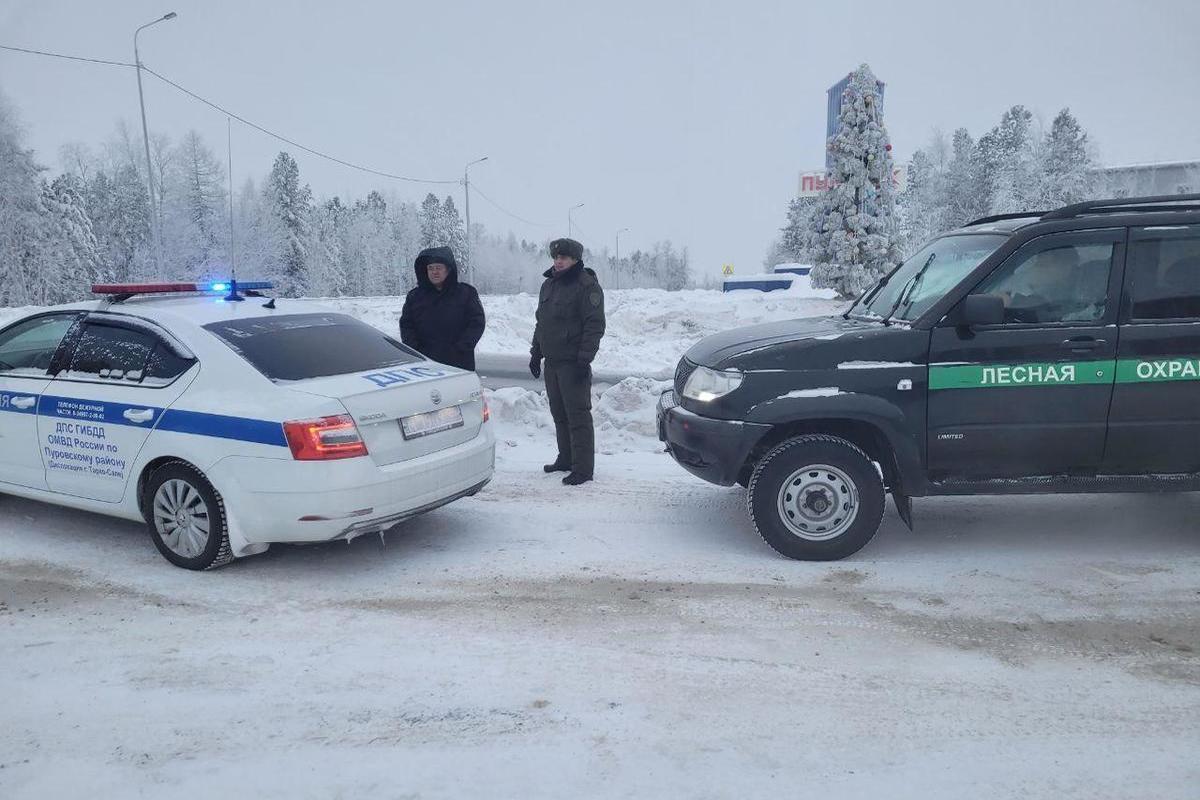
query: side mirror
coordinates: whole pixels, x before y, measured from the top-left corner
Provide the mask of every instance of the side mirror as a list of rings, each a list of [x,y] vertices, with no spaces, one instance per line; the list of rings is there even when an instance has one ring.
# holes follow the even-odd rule
[[[957,324],[969,327],[1000,324],[1004,322],[1005,314],[1005,307],[1003,299],[999,295],[985,294],[973,294],[967,296],[959,306]]]

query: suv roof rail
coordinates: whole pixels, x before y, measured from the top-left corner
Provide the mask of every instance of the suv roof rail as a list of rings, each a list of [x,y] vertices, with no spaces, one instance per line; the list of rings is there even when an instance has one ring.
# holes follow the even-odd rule
[[[1028,211],[1026,212],[1006,213],[987,216],[966,223],[963,227],[967,227],[1005,220],[1036,217],[1044,217],[1047,212],[1037,211]]]
[[[1200,194],[1186,194],[1162,195],[1139,197],[1116,198],[1086,201],[1065,206],[1042,215],[1041,220],[1069,219],[1088,213],[1115,213],[1135,211],[1147,212],[1160,211],[1200,210],[1200,205],[1174,205],[1174,203],[1200,201]],[[1165,203],[1172,205],[1161,205]]]

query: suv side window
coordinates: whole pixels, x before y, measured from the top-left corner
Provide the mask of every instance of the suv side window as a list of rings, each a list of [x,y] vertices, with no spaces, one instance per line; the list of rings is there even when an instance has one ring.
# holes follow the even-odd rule
[[[1176,320],[1200,320],[1200,226],[1171,226],[1156,229],[1150,228],[1135,232],[1132,245],[1129,285],[1130,301],[1130,318],[1135,321]]]
[[[1096,242],[1063,243],[1031,252],[1023,249],[999,267],[973,290],[972,294],[998,294],[1005,303],[1005,324],[1096,323],[1104,317],[1108,309],[1109,287],[1115,244]]]
[[[0,333],[0,373],[38,377],[47,375],[55,354],[65,336],[78,319],[78,314],[61,313],[41,316],[15,325]]]

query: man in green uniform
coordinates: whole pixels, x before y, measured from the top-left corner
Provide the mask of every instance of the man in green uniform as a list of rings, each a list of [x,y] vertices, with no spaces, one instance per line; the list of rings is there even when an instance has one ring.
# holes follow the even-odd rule
[[[558,239],[549,244],[554,266],[544,273],[545,281],[541,287],[531,350],[530,371],[535,379],[543,375],[543,357],[546,390],[556,430],[558,453],[554,462],[543,467],[546,472],[567,471],[563,484],[578,485],[594,479],[594,433],[591,409],[591,367],[605,329],[603,293],[594,272],[583,264],[583,246],[573,239]]]

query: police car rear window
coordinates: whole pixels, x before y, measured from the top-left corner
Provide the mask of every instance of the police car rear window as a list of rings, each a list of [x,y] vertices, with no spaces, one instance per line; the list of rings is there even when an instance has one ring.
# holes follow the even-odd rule
[[[375,370],[425,360],[419,354],[378,330],[347,315],[315,313],[252,318],[212,323],[204,326],[248,361],[265,376],[274,381],[290,381]]]

